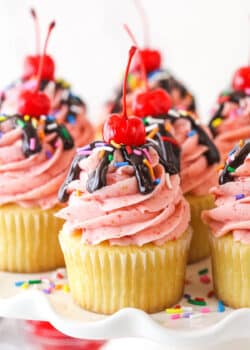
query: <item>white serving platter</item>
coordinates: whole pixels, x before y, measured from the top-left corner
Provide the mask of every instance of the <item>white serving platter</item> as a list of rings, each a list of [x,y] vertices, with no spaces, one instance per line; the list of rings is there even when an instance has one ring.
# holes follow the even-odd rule
[[[171,346],[201,346],[207,343],[216,344],[238,338],[250,338],[249,326],[250,322],[250,309],[232,310],[226,308],[225,312],[219,313],[217,309],[217,301],[214,297],[210,298],[207,297],[208,292],[212,290],[212,283],[207,284],[201,283],[198,271],[207,267],[211,276],[210,264],[207,260],[188,267],[187,276],[187,282],[184,292],[190,294],[193,298],[198,297],[205,298],[211,311],[207,314],[200,314],[201,307],[190,305],[185,298],[179,303],[183,306],[193,307],[194,317],[172,320],[166,312],[149,315],[139,310],[130,308],[124,309],[111,316],[107,316],[96,314],[83,310],[74,304],[70,294],[62,290],[56,291],[48,295],[32,286],[27,289],[23,289],[15,286],[15,282],[43,277],[45,274],[35,274],[31,275],[4,273],[0,273],[0,316],[2,317],[49,321],[52,325],[65,334],[78,338],[97,339],[111,339],[129,337],[141,337]],[[55,272],[46,274],[54,280]],[[58,284],[66,282],[58,280]]]

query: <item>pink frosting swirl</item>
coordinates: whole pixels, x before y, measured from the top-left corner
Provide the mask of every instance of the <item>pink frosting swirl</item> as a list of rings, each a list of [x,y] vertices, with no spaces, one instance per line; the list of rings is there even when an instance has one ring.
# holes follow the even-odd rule
[[[197,132],[192,134],[192,128],[191,124],[188,119],[179,119],[173,124],[174,128],[174,135],[180,145],[181,149],[181,185],[183,193],[185,194],[189,193],[195,195],[203,195],[208,194],[210,188],[217,183],[218,177],[216,169],[217,165],[216,164],[209,166],[206,158],[205,153],[208,149],[206,145],[199,144],[198,136]],[[208,131],[204,128],[208,132]]]
[[[50,114],[55,116],[58,122],[64,124],[67,128],[71,134],[74,139],[77,146],[82,146],[89,143],[93,140],[94,136],[94,129],[92,125],[88,119],[86,115],[86,106],[84,105],[73,106],[76,117],[73,122],[67,122],[66,117],[69,112],[69,106],[67,103],[63,104],[61,102],[70,92],[69,87],[62,87],[56,88],[55,82],[51,81],[45,86],[44,92],[50,97],[51,103],[51,109]],[[32,79],[26,82],[20,82],[5,91],[4,92],[5,98],[1,106],[1,113],[10,114],[8,115],[17,113],[17,102],[19,95],[23,88],[27,88],[28,89],[34,87],[37,81]]]
[[[92,193],[88,193],[86,189],[86,182],[88,178],[88,174],[94,170],[99,162],[98,153],[94,151],[90,157],[78,162],[81,170],[79,180],[75,180],[69,184],[68,189],[71,193],[68,205],[59,212],[57,216],[66,220],[64,228],[71,233],[77,230],[81,230],[83,243],[92,244],[98,244],[107,240],[112,245],[136,245],[140,246],[151,242],[157,245],[161,245],[169,240],[173,240],[181,236],[187,229],[190,217],[189,207],[182,195],[179,183],[179,176],[175,175],[170,178],[171,184],[171,188],[167,187],[165,170],[159,163],[158,154],[153,149],[149,149],[155,174],[161,181],[150,194],[144,195],[139,193],[133,168],[129,165],[124,167],[116,168],[111,164],[108,170],[106,186]],[[116,150],[114,156],[115,161],[121,161],[120,151]],[[79,191],[83,192],[79,197]]]
[[[248,156],[242,165],[238,167],[232,175],[234,179],[234,182],[229,182],[211,189],[211,193],[216,197],[216,208],[209,210],[203,212],[202,217],[205,222],[211,227],[212,232],[216,237],[220,237],[229,233],[232,233],[235,241],[239,241],[243,243],[250,244],[250,159]]]
[[[23,154],[22,147],[22,132],[21,128],[13,129],[9,127],[8,122],[3,122],[0,129],[4,132],[0,139],[0,205],[15,203],[23,207],[31,207],[38,206],[44,209],[51,208],[58,204],[57,193],[66,175],[68,167],[74,155],[75,149],[64,151],[62,140],[58,138],[57,143],[57,148],[55,149],[51,146],[50,142],[56,135],[53,133],[47,136],[42,145],[42,150],[34,155],[27,157]]]
[[[227,158],[229,152],[240,139],[245,140],[250,138],[250,97],[241,98],[240,105],[236,103],[228,101],[229,102],[225,102],[221,115],[224,117],[220,125],[216,129],[217,134],[215,138],[215,142],[221,154],[223,161]]]

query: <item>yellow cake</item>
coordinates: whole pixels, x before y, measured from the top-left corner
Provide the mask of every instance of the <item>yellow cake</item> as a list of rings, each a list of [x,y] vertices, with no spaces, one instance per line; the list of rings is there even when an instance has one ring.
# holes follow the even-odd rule
[[[61,219],[55,217],[54,214],[58,211],[59,207],[45,210],[38,208],[24,208],[13,204],[0,207],[0,270],[13,272],[32,273],[46,271],[64,266],[64,259],[60,247],[58,239],[58,235],[63,223]]]
[[[189,263],[193,263],[202,260],[210,255],[209,238],[210,229],[208,225],[203,222],[201,218],[201,214],[203,210],[210,209],[214,207],[214,198],[211,194],[201,196],[197,196],[188,194],[189,195],[184,195],[190,206],[191,214],[191,221],[190,225],[193,233],[190,248],[188,260]]]
[[[148,244],[142,247],[132,246],[123,246],[125,247],[111,246],[106,243],[100,244],[95,246],[87,245],[81,242],[81,235],[77,234],[70,234],[64,230],[60,234],[60,242],[64,254],[72,295],[76,303],[85,309],[95,312],[105,314],[110,314],[115,312],[122,308],[129,307],[133,307],[138,308],[150,313],[158,312],[177,303],[181,298],[183,293],[185,274],[188,252],[191,236],[190,230],[185,233],[179,239],[165,243],[163,246],[156,246],[152,244]]]

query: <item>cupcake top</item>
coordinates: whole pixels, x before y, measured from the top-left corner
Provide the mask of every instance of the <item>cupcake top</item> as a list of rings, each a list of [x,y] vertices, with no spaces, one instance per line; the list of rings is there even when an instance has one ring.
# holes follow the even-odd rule
[[[180,166],[181,186],[184,194],[203,195],[208,194],[209,188],[215,184],[217,180],[216,164],[220,161],[219,153],[208,132],[193,116],[192,112],[180,110],[171,109],[172,104],[172,100],[169,94],[163,88],[149,88],[147,77],[145,80],[145,90],[142,92],[137,92],[134,96],[132,104],[132,110],[135,115],[143,119],[145,125],[146,123],[147,138],[152,140],[158,144],[160,151],[164,160],[168,161],[169,153],[166,148],[170,148],[169,143],[171,143],[172,152],[177,166],[180,157]]]
[[[132,59],[136,51],[136,47],[131,47],[126,70],[123,88],[123,109],[121,114],[111,114],[104,125],[103,134],[104,142],[95,142],[79,150],[73,162],[65,182],[59,192],[59,200],[64,201],[69,200],[68,206],[58,213],[58,217],[66,220],[65,227],[67,233],[79,232],[82,236],[82,242],[89,244],[98,244],[102,242],[108,242],[115,245],[136,245],[141,246],[148,243],[152,243],[160,245],[177,238],[186,231],[190,218],[189,207],[182,195],[179,183],[178,169],[158,154],[159,147],[154,141],[146,142],[146,134],[144,125],[141,118],[135,117],[128,117],[127,113],[126,94],[127,77]]]
[[[208,194],[209,190],[217,181],[217,173],[216,169],[220,160],[220,155],[207,129],[196,121],[193,118],[187,111],[180,111],[170,110],[167,116],[167,118],[173,126],[174,130],[174,135],[181,148],[181,186],[184,194],[203,195]]]
[[[36,53],[25,57],[23,67],[22,78],[11,84],[0,93],[0,109],[1,113],[10,114],[14,114],[18,113],[18,106],[19,96],[23,90],[32,90],[38,86],[39,91],[44,92],[50,99],[50,109],[49,113],[56,118],[59,123],[64,123],[67,127],[75,141],[77,146],[81,146],[90,142],[94,136],[94,131],[93,127],[86,117],[86,105],[79,97],[72,93],[69,83],[61,79],[55,79],[55,63],[53,58],[46,53],[47,47],[51,32],[55,26],[54,20],[49,25],[43,49],[40,48],[40,31],[38,17],[34,9],[31,9],[31,14],[35,24],[36,40]]]
[[[213,134],[215,138],[215,142],[219,149],[224,160],[226,159],[228,154],[238,140],[242,139],[246,139],[250,137],[250,93],[249,89],[244,91],[227,91],[221,94],[218,100],[218,103],[214,111],[211,119],[209,125],[210,129]]]
[[[65,124],[75,141],[77,146],[81,146],[92,141],[94,134],[94,130],[92,125],[86,115],[86,106],[80,97],[72,93],[69,83],[61,79],[53,80],[46,80],[42,79],[40,85],[40,90],[47,94],[51,102],[50,115],[54,116],[59,123]],[[1,92],[0,108],[1,112],[7,114],[13,114],[17,113],[18,103],[18,98],[22,90],[27,89],[33,89],[37,82],[37,78],[32,78],[28,80],[20,80],[12,84]]]
[[[141,246],[147,243],[163,244],[167,241],[178,238],[187,228],[189,220],[189,210],[188,205],[181,193],[179,175],[166,173],[164,167],[168,169],[168,164],[161,164],[157,149],[152,142],[139,146],[126,146],[122,144],[96,142],[86,147],[78,150],[78,153],[73,162],[67,178],[59,193],[59,199],[65,202],[69,198],[68,206],[59,212],[58,216],[66,220],[65,229],[70,232],[80,232],[82,236],[82,241],[88,244],[97,244],[107,241],[112,245],[137,245]]]
[[[232,233],[235,241],[239,241],[248,244],[250,243],[250,213],[249,209],[250,191],[250,142],[242,142],[233,149],[227,161],[225,166],[220,175],[219,182],[219,186],[212,188],[211,193],[215,196],[216,202],[216,208],[203,212],[203,220],[208,223],[212,230],[212,232],[217,238],[227,234]]]
[[[188,110],[192,112],[196,112],[196,105],[194,97],[188,90],[184,84],[183,84],[167,71],[158,69],[147,74],[150,88],[161,88],[165,90],[170,95],[173,108],[180,109]],[[106,115],[109,113],[119,113],[122,108],[122,88],[120,87],[116,89],[113,97],[106,103]],[[135,71],[130,73],[128,77],[128,84],[127,93],[132,94],[143,86],[143,81],[140,72]],[[130,107],[130,99],[128,99],[128,107]]]
[[[44,209],[50,208],[58,204],[57,193],[64,179],[67,172],[67,168],[73,158],[74,152],[74,142],[71,136],[63,124],[58,125],[53,117],[42,116],[38,118],[27,115],[0,115],[0,205],[11,204],[15,203],[23,207],[31,207],[38,206]]]
[[[143,119],[146,126],[147,138],[152,140],[159,146],[159,153],[165,161],[172,160],[178,170],[180,169],[181,183],[182,190],[184,194],[204,195],[208,193],[210,187],[216,184],[217,178],[216,167],[220,159],[219,153],[210,136],[206,128],[202,126],[195,120],[190,112],[178,110],[170,109],[171,101],[167,93],[163,90],[159,88],[151,90],[136,95],[132,105],[132,109],[135,114]]]

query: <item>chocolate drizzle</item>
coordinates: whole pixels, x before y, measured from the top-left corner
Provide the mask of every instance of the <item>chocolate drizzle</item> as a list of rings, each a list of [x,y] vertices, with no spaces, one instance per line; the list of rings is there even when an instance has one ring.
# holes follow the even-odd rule
[[[219,162],[220,161],[220,157],[219,152],[217,148],[209,136],[206,132],[191,116],[187,115],[183,115],[178,111],[174,111],[173,115],[171,111],[167,114],[166,118],[170,120],[170,122],[174,124],[178,119],[185,119],[189,121],[191,125],[191,129],[195,131],[198,135],[198,143],[202,145],[207,146],[208,150],[204,153],[205,158],[206,157],[208,165],[210,166]],[[179,116],[176,116],[176,112],[177,114]]]
[[[34,127],[31,122],[27,122],[22,128],[23,135],[22,138],[22,149],[25,156],[28,157],[35,154],[40,152],[42,149],[42,147],[38,136],[37,131]],[[34,146],[32,149],[30,146],[32,140],[34,140]]]
[[[104,155],[104,157],[102,158],[97,166],[97,167],[89,176],[87,183],[87,191],[91,193],[105,186],[106,186],[106,177],[108,169],[109,163],[109,154],[111,154],[110,152],[106,152]]]
[[[36,124],[40,122],[35,119],[35,124],[34,119],[29,117],[28,120],[24,120],[23,116],[19,115],[15,115],[11,116],[2,115],[0,120],[0,124],[7,122],[11,122],[11,128],[14,129],[20,127],[22,131],[22,150],[25,157],[28,157],[35,154],[40,152],[42,150],[42,146],[41,141],[39,137],[39,131],[43,131],[45,134],[55,133],[55,137],[50,144],[55,148],[55,142],[59,137],[62,141],[64,150],[68,150],[74,148],[74,142],[70,134],[66,128],[63,124],[58,124],[54,118],[50,116],[46,117],[44,126],[41,126],[42,130],[37,128]]]
[[[68,150],[73,148],[74,146],[74,141],[67,129],[63,124],[58,124],[53,116],[49,116],[46,120],[45,125],[45,134],[55,133],[55,139],[51,142],[52,146],[53,144],[58,137],[62,140],[63,144],[64,150]]]
[[[69,199],[69,194],[67,189],[70,182],[79,178],[80,171],[79,162],[90,155],[94,149],[99,149],[104,151],[104,155],[100,160],[95,170],[90,173],[86,185],[86,190],[91,193],[105,186],[106,186],[106,180],[108,168],[110,166],[120,166],[113,162],[114,152],[118,149],[112,145],[97,141],[79,150],[72,163],[71,167],[63,185],[61,186],[58,197],[61,202],[65,202]],[[148,167],[145,163],[145,160],[149,161],[146,156],[145,149],[146,149],[148,153],[150,147],[152,147],[158,151],[158,146],[150,142],[140,147],[129,147],[122,145],[119,150],[123,158],[123,162],[133,167],[135,175],[137,181],[138,189],[141,194],[146,194],[152,192],[158,182],[155,183],[151,176],[152,175]],[[163,162],[167,167],[167,161],[163,160]]]
[[[233,160],[229,161],[225,166],[219,178],[219,183],[220,185],[225,184],[225,183],[234,181],[234,177],[233,174],[236,169],[243,164],[247,156],[249,155],[250,151],[250,142],[246,142],[242,148],[239,147],[231,152],[231,158],[233,155]]]
[[[84,158],[86,158],[84,156],[77,154],[72,162],[68,173],[65,181],[61,187],[60,187],[58,195],[60,202],[65,202],[67,201],[69,196],[67,190],[69,183],[79,178],[80,172],[79,162]]]
[[[240,101],[244,98],[247,97],[246,93],[242,91],[234,91],[230,92],[226,93],[228,94],[223,94],[219,97],[222,98],[223,98],[221,104],[220,102],[210,121],[208,125],[214,137],[216,137],[218,133],[217,128],[218,127],[214,126],[214,121],[219,118],[223,120],[226,118],[223,114],[224,107],[226,102],[229,102],[234,103],[239,106],[240,105]]]
[[[145,194],[152,192],[154,188],[153,182],[149,172],[148,168],[143,162],[143,156],[132,153],[130,155],[127,151],[125,147],[122,147],[122,153],[125,161],[126,161],[131,165],[132,165],[134,169],[137,182],[140,193]],[[147,147],[146,144],[145,147]]]
[[[165,116],[158,116],[157,119],[161,119],[164,123],[158,123],[154,121],[152,117],[152,123],[157,124],[159,131],[154,135],[153,139],[156,143],[152,142],[149,138],[148,141],[152,143],[152,145],[155,149],[159,155],[160,159],[160,163],[164,166],[166,172],[168,172],[171,176],[180,172],[180,148],[173,136],[169,131],[165,130],[164,125]],[[148,118],[145,118],[144,121],[146,124]],[[163,140],[165,136],[166,140]]]

